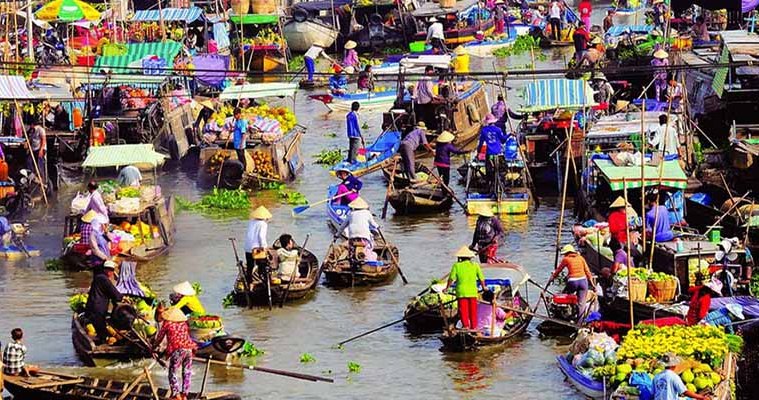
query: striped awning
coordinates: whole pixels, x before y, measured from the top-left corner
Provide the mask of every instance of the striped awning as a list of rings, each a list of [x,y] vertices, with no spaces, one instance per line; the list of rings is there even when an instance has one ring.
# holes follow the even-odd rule
[[[192,7],[188,8],[166,8],[159,11],[155,9],[149,10],[137,10],[132,18],[132,21],[160,21],[161,19],[164,21],[182,21],[188,23],[188,24],[197,21],[204,21],[205,17],[203,10],[197,7]]]
[[[26,82],[22,76],[10,75],[0,75],[0,100],[11,100],[15,99],[22,100],[26,100],[35,98],[34,96],[28,88]]]
[[[615,37],[620,36],[626,33],[642,33],[646,34],[650,33],[653,29],[653,25],[613,25],[605,34],[606,36]]]
[[[230,15],[230,21],[236,24],[274,24],[279,22],[279,16],[275,14],[247,14],[243,15]]]
[[[126,44],[127,50],[125,55],[115,56],[104,56],[98,57],[93,68],[94,73],[103,70],[110,71],[114,73],[124,73],[143,74],[142,68],[130,68],[129,65],[146,57],[154,55],[165,60],[167,69],[173,69],[173,65],[174,59],[183,48],[183,44],[169,40],[162,42],[138,43]]]
[[[628,189],[640,188],[642,186],[641,177],[641,166],[615,166],[610,159],[597,159],[593,161],[611,187],[612,191],[624,190],[625,180]],[[678,160],[672,160],[670,161],[664,161],[661,171],[661,178],[662,186],[679,189],[685,189],[687,186],[687,177],[681,168]],[[660,167],[646,165],[643,172],[646,186],[659,186]]]
[[[126,144],[122,145],[114,145],[91,147],[82,167],[87,168],[116,167],[138,164],[143,164],[155,167],[162,164],[165,160],[166,156],[155,151],[152,144]]]
[[[524,95],[525,103],[520,111],[527,112],[553,110],[558,108],[569,109],[578,109],[597,105],[593,98],[594,92],[587,81],[583,80],[557,79],[549,79],[545,80],[539,80],[526,84]]]

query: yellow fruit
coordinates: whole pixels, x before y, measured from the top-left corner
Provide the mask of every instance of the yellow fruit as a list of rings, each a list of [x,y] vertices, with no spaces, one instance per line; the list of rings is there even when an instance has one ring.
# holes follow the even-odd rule
[[[85,328],[88,335],[92,337],[93,337],[97,336],[97,334],[93,324],[87,324]]]
[[[682,380],[686,383],[691,383],[694,381],[695,377],[691,369],[686,369],[681,375]]]

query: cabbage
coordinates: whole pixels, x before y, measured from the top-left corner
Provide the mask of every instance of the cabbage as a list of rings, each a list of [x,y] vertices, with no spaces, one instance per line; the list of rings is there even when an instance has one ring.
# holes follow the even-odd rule
[[[607,350],[604,354],[605,362],[606,365],[612,365],[616,364],[617,360],[617,356],[615,351],[611,350]]]

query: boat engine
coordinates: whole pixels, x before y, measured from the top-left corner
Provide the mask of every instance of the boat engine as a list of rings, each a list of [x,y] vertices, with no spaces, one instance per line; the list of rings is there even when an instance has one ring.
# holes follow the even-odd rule
[[[555,294],[548,300],[548,315],[554,318],[566,321],[576,321],[579,310],[577,296],[573,294]]]

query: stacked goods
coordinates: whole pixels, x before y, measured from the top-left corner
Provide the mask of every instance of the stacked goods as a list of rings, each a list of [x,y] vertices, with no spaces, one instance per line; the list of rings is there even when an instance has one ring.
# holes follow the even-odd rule
[[[592,379],[598,379],[598,375],[595,371],[606,370],[611,371],[617,363],[617,357],[616,350],[618,346],[616,342],[609,336],[605,333],[589,333],[586,331],[581,331],[571,346],[570,351],[566,354],[566,358],[578,372]]]
[[[643,302],[646,298],[647,284],[649,272],[646,268],[631,268],[629,295],[630,300],[639,302]],[[627,285],[627,281],[628,269],[621,269],[614,277],[623,285]]]
[[[278,180],[280,177],[273,164],[271,153],[257,150],[249,153],[253,161],[252,173],[266,179]]]
[[[285,107],[276,107],[265,104],[242,109],[242,117],[249,121],[249,125],[256,128],[266,134],[274,134],[280,137],[294,128],[297,122],[297,120],[292,110]],[[231,127],[234,108],[228,104],[220,107],[212,117],[212,122],[219,127],[226,126]]]
[[[133,328],[144,337],[152,337],[157,331],[156,324],[154,320],[156,298],[154,293],[147,287],[140,284],[140,287],[147,297],[143,298],[139,297],[125,296],[121,302],[132,305],[138,313],[140,317],[133,322]],[[79,293],[70,297],[69,302],[71,308],[74,312],[79,313],[83,312],[88,298],[88,293]],[[109,335],[107,343],[112,345],[117,343],[119,339],[128,334],[126,331],[118,332],[109,325],[107,328]],[[94,338],[98,335],[92,323],[87,323],[84,327],[87,335]]]
[[[131,88],[127,86],[122,86],[120,92],[120,101],[123,109],[143,109],[155,101],[155,98],[146,91],[142,89]]]
[[[283,43],[283,37],[270,28],[264,28],[257,33],[255,37],[248,39],[249,38],[243,39],[243,44],[247,44],[255,46],[280,46],[281,43]]]
[[[209,174],[214,175],[218,174],[221,165],[232,156],[228,152],[218,151],[212,155],[208,160],[206,164]]]
[[[456,298],[454,294],[429,292],[423,295],[415,297],[410,304],[409,307],[414,309],[415,312],[425,311],[431,309],[438,309],[441,305],[445,304],[443,307],[447,309],[456,309],[458,304],[454,301]]]
[[[675,276],[664,273],[657,273],[655,272],[648,275],[648,290],[649,296],[653,298],[658,303],[663,303],[672,301],[674,298],[676,293],[678,282],[677,278]]]
[[[222,321],[219,316],[207,315],[194,317],[189,320],[190,329],[190,333],[193,339],[200,342],[204,342],[210,340],[216,336],[224,334],[224,329]]]

